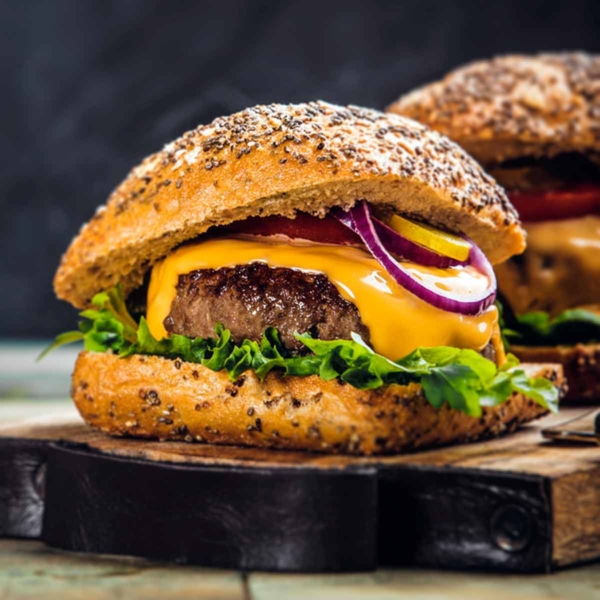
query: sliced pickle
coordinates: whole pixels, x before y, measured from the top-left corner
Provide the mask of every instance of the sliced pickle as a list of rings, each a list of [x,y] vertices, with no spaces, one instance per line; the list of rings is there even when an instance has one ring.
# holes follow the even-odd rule
[[[392,228],[399,234],[413,242],[421,245],[442,255],[461,261],[465,261],[468,259],[471,246],[467,241],[456,235],[438,230],[431,226],[415,222],[398,215],[393,215],[388,224]]]

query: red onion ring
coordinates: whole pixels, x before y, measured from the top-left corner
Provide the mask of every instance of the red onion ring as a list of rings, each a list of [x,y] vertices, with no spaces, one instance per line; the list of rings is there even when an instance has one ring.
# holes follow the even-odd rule
[[[470,297],[467,301],[453,295],[430,289],[421,283],[392,256],[378,235],[377,228],[367,202],[361,201],[354,206],[350,211],[339,216],[335,215],[339,220],[358,234],[375,259],[380,263],[397,283],[424,301],[442,310],[467,315],[475,315],[480,314],[495,302],[496,296],[496,280],[494,272],[487,258],[479,248],[469,240],[472,245],[470,253],[470,264],[488,277],[489,285],[485,291]]]
[[[387,250],[392,254],[421,265],[445,268],[452,266],[469,264],[469,261],[461,261],[438,253],[414,242],[406,238],[384,223],[376,218],[371,213],[371,218],[377,235],[380,240]],[[340,209],[334,208],[331,212],[332,215],[356,234],[360,235],[349,213],[347,213]]]

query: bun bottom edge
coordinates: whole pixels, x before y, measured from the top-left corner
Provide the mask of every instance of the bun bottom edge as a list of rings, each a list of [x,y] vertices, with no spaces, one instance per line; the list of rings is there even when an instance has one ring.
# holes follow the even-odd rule
[[[437,410],[425,400],[419,384],[392,385],[376,390],[360,390],[336,381],[325,381],[317,376],[288,377],[272,372],[262,382],[249,370],[232,383],[225,372],[216,372],[196,364],[154,356],[135,355],[127,358],[108,353],[81,352],[78,357],[72,379],[72,395],[80,414],[89,425],[111,435],[145,438],[351,454],[388,454],[489,438],[513,431],[520,425],[544,415],[546,410],[521,394],[514,394],[504,403],[494,408],[484,408],[481,417],[475,418],[445,406]],[[528,374],[550,378],[558,387],[564,385],[561,366],[549,364],[523,365]]]
[[[600,404],[600,344],[579,344],[572,346],[511,346],[510,351],[516,355],[520,360],[526,363],[553,363],[561,365],[568,385],[568,391],[560,403],[564,405],[583,405]]]

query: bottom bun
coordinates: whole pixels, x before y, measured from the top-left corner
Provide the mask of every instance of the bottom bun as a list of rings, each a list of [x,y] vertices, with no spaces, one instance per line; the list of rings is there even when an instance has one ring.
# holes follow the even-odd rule
[[[544,415],[546,410],[520,394],[515,394],[503,404],[493,408],[485,408],[481,417],[474,418],[445,406],[437,410],[425,400],[420,384],[392,385],[376,390],[360,390],[336,381],[325,381],[317,376],[288,377],[272,372],[262,382],[249,370],[232,383],[225,372],[216,372],[196,364],[153,356],[136,356],[121,358],[113,354],[81,352],[76,363],[72,391],[76,406],[87,423],[111,435],[317,451],[362,454],[388,453],[492,437],[516,429],[518,425]],[[563,384],[561,368],[556,365],[526,365],[527,374],[548,377],[558,385]]]
[[[562,402],[564,404],[591,404],[600,403],[600,344],[579,344],[574,346],[551,346],[547,347],[521,346],[511,346],[510,351],[524,362],[550,362],[562,365],[565,377],[568,384],[568,391]]]

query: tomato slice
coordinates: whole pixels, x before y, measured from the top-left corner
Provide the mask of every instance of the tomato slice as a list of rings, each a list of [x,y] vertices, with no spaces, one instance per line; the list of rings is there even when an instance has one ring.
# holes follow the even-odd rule
[[[292,239],[304,239],[325,244],[348,245],[359,245],[363,243],[357,235],[336,219],[330,216],[323,218],[316,217],[299,211],[294,219],[279,216],[257,217],[251,217],[243,221],[236,222],[226,226],[215,229],[214,233],[218,235],[245,234],[264,236],[284,235]]]
[[[508,194],[511,201],[518,212],[523,222],[533,222],[557,220],[580,217],[590,214],[600,214],[600,184],[580,184],[570,188],[553,190],[537,191],[512,191]]]

